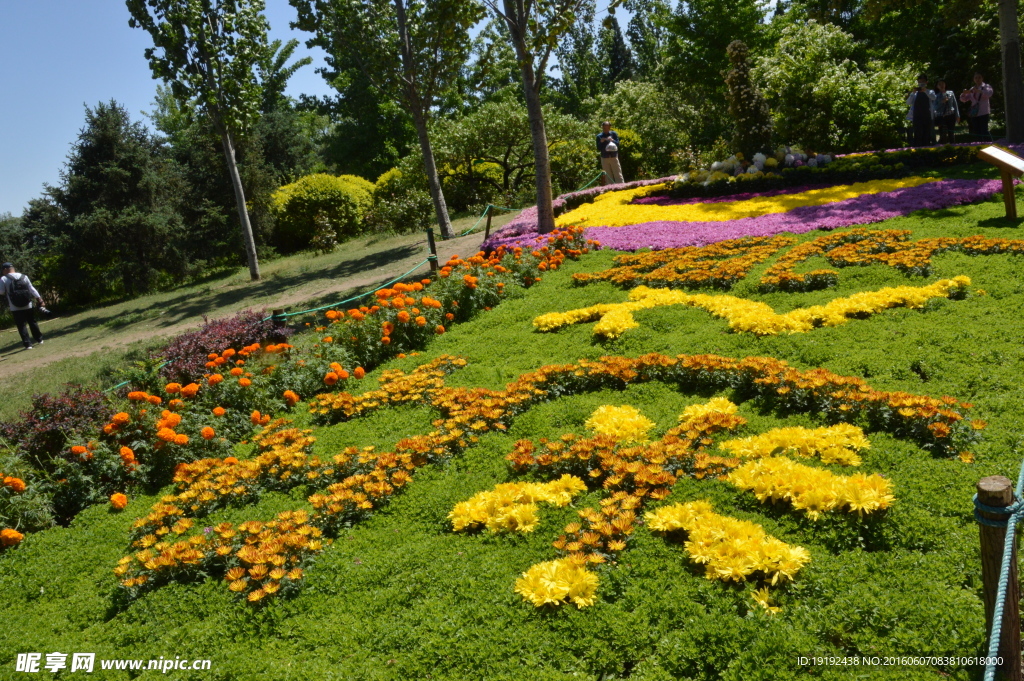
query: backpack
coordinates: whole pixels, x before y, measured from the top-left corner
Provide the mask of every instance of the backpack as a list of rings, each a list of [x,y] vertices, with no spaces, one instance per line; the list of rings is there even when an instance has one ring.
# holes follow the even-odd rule
[[[15,307],[26,307],[32,302],[33,298],[30,292],[28,278],[23,275],[16,279],[10,276],[3,277],[5,284],[6,294],[11,305]]]

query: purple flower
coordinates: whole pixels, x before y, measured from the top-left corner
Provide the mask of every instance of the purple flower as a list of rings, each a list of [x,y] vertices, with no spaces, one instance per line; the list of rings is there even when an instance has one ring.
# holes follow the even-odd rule
[[[1001,190],[1001,180],[943,180],[889,192],[870,194],[819,206],[800,206],[788,212],[727,221],[697,222],[662,221],[643,223],[626,227],[592,227],[586,231],[586,238],[599,240],[604,247],[629,251],[644,248],[656,249],[704,245],[747,236],[768,236],[786,232],[798,234],[818,229],[826,230],[873,223],[909,214],[919,210],[934,210],[973,202],[989,197]]]

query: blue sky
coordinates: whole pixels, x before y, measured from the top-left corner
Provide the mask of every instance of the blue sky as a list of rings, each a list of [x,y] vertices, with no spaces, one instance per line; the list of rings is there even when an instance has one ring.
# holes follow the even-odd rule
[[[153,80],[143,52],[151,44],[145,31],[128,27],[129,13],[121,0],[0,0],[0,125],[0,212],[20,215],[29,200],[39,195],[44,183],[57,184],[59,172],[84,121],[84,106],[114,99],[125,106],[135,120],[143,120],[142,112],[151,110],[157,82]],[[289,83],[289,94],[328,94],[331,90],[314,69],[322,63],[322,52],[310,53],[302,44],[295,56],[312,55],[315,63],[300,70]],[[286,0],[266,0],[271,39],[295,37],[304,42],[309,35],[288,29],[288,23],[297,16]]]

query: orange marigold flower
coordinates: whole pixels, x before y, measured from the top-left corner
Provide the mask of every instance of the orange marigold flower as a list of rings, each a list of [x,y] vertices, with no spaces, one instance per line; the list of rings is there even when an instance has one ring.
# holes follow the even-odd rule
[[[391,341],[390,337],[386,336],[385,336],[381,338],[381,340],[382,344],[387,345],[389,345]]]
[[[189,440],[188,436],[184,434],[176,434],[174,438],[174,444],[182,446],[188,444]]]
[[[178,383],[169,383],[165,385],[165,392],[169,394],[176,394],[180,391],[182,386]]]
[[[236,464],[240,461],[235,457],[231,456],[227,457],[223,460],[224,465],[225,464]]]
[[[211,374],[207,379],[208,383],[212,386],[218,384],[224,380],[223,376],[220,374]]]
[[[25,491],[26,485],[23,480],[15,477],[6,477],[2,480],[4,485],[12,490],[16,493],[20,493]]]
[[[251,380],[248,378],[242,377],[244,378],[240,378],[238,382],[240,386],[245,387],[249,387],[251,384]]]
[[[217,353],[212,353],[208,354],[208,360],[214,360],[220,355]]]
[[[397,316],[398,321],[402,323],[407,323],[410,319],[409,313],[403,310],[404,311],[399,312]]]
[[[435,329],[435,333],[439,335],[444,334],[445,332],[445,327],[442,325],[437,325]]]
[[[13,546],[21,542],[24,536],[23,534],[11,529],[5,529],[0,532],[0,545],[10,547],[8,546]]]
[[[157,431],[156,436],[159,440],[166,442],[172,442],[175,440],[176,434],[172,429],[164,427],[166,428],[161,428]]]
[[[285,399],[289,406],[293,406],[300,401],[300,396],[292,390],[286,390],[283,394],[284,399]]]
[[[215,436],[215,432],[212,427],[206,426],[201,431],[201,436],[206,440],[212,440]]]
[[[184,402],[180,399],[175,398],[169,401],[168,406],[172,409],[177,409],[184,406]]]
[[[235,355],[236,351],[230,348],[224,351],[223,350],[222,356],[225,358],[229,358]]]
[[[326,374],[323,380],[326,385],[333,386],[338,382],[339,378],[338,374],[333,371]]]
[[[244,373],[243,369],[239,368],[240,367],[235,367],[230,370],[230,375],[235,376],[239,376],[243,374]]]
[[[423,316],[419,316],[415,318],[415,321],[418,326],[425,326],[427,320]]]
[[[452,313],[446,313],[445,317],[447,321],[453,321],[454,319],[454,314]]]
[[[152,395],[147,398],[147,402],[153,405],[157,405],[161,404],[163,400],[158,396]]]
[[[361,367],[356,367],[353,372],[355,377],[358,379],[362,379],[365,375],[365,370]]]
[[[250,418],[251,422],[255,425],[260,425],[261,415],[258,410],[254,410],[251,414]]]
[[[398,359],[402,359],[406,358],[406,354],[404,353],[398,353],[397,356]]]
[[[216,416],[220,417],[225,415],[226,411],[223,407],[218,406],[218,407],[213,408],[212,413]]]
[[[181,393],[183,397],[190,398],[194,397],[199,392],[200,388],[199,384],[194,383],[190,383],[190,384],[183,386]]]
[[[111,420],[115,424],[119,426],[124,425],[130,422],[131,418],[129,414],[125,412],[119,412],[113,416]]]
[[[141,401],[146,400],[148,396],[147,393],[140,391],[130,391],[127,396],[129,400],[136,401]]]
[[[127,496],[121,493],[115,493],[110,496],[110,503],[113,508],[117,510],[122,510],[127,506],[128,500]]]
[[[76,455],[81,455],[86,454],[88,450],[85,446],[77,445],[71,447],[71,452]]]

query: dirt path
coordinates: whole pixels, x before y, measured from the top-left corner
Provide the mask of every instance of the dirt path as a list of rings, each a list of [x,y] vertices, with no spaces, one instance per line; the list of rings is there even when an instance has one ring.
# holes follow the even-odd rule
[[[16,328],[0,331],[0,377],[13,378],[71,357],[86,357],[94,353],[123,350],[134,344],[168,338],[201,325],[204,317],[215,318],[227,316],[243,309],[301,309],[329,304],[345,297],[373,288],[405,273],[426,257],[426,241],[424,237],[406,236],[378,242],[372,239],[327,256],[302,255],[270,262],[263,269],[261,282],[249,282],[244,273],[211,282],[54,319],[41,319],[41,330],[47,342],[30,350],[23,350]],[[476,252],[483,240],[482,232],[437,243],[438,258],[442,263],[455,254],[466,256]],[[427,266],[416,271],[428,277]]]

